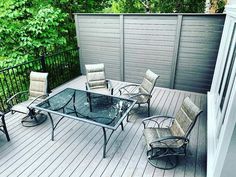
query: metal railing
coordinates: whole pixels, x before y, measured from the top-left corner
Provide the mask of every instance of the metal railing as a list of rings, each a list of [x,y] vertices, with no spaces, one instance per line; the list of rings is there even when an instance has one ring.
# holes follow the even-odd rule
[[[27,62],[11,67],[0,70],[0,110],[6,112],[10,109],[7,107],[6,100],[11,96],[20,91],[28,90],[29,86],[29,76],[31,71],[49,72],[48,81],[48,85],[49,91],[54,88],[80,75],[81,75],[80,68],[79,55],[79,51],[76,47],[76,49],[72,49],[60,52],[55,54],[49,55],[44,55],[37,59]],[[22,98],[21,100],[17,100],[15,104],[23,101],[28,98]]]

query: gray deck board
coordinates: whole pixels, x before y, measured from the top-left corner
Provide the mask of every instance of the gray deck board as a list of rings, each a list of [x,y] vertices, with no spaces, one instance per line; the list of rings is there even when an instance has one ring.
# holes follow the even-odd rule
[[[8,176],[13,177],[19,176],[23,177],[28,176],[51,176],[55,177],[60,176],[82,176],[86,177],[90,176],[119,177],[137,177],[141,176],[152,177],[158,176],[162,177],[187,177],[191,176],[206,177],[206,95],[196,93],[156,87],[153,92],[153,96],[151,102],[151,115],[158,114],[174,116],[175,115],[185,97],[189,96],[195,103],[201,107],[204,111],[197,122],[190,136],[190,144],[188,147],[188,156],[180,159],[180,163],[175,169],[169,170],[162,170],[155,168],[147,162],[144,138],[142,135],[143,127],[141,121],[146,115],[147,106],[135,107],[132,112],[128,123],[124,120],[124,131],[119,127],[113,134],[107,146],[107,156],[104,160],[102,157],[103,145],[103,134],[101,128],[96,126],[74,120],[67,119],[63,119],[55,131],[55,140],[51,142],[51,125],[49,120],[39,126],[31,128],[23,127],[21,124],[22,115],[18,114],[13,115],[9,114],[6,115],[6,121],[11,141],[7,142],[4,135],[0,133],[0,177]],[[67,87],[85,89],[85,77],[80,77],[53,90],[52,95]],[[118,88],[126,84],[125,82],[111,81],[115,89],[114,94],[119,96]]]

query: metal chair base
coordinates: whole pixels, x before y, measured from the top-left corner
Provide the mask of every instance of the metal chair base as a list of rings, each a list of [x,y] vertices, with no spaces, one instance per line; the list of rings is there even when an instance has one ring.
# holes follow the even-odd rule
[[[166,157],[152,158],[148,158],[148,162],[155,167],[161,169],[165,170],[169,170],[175,168],[177,166],[178,162],[178,157],[176,156],[164,156]]]
[[[46,121],[47,117],[47,115],[40,113],[38,114],[37,114],[33,116],[27,116],[23,118],[21,122],[24,127],[33,127],[41,124]]]
[[[165,149],[155,149],[152,151],[147,151],[148,162],[155,167],[161,169],[165,170],[169,170],[175,168],[177,166],[178,162],[178,155],[170,152],[173,152]]]

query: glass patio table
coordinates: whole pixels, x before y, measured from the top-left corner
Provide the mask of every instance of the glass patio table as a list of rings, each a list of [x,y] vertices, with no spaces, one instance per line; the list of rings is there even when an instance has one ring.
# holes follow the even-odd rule
[[[46,99],[33,107],[38,110],[43,111],[48,114],[48,116],[50,119],[52,127],[52,135],[51,139],[54,140],[54,131],[60,121],[64,118],[68,118],[77,120],[96,125],[102,127],[104,137],[103,156],[105,159],[106,153],[106,146],[111,136],[116,129],[121,125],[123,131],[123,120],[130,115],[129,113],[135,103],[135,100],[127,99],[119,97],[108,95],[99,94],[94,92],[87,91],[74,89],[70,88],[66,88],[60,92]],[[54,123],[52,116],[52,114],[58,115],[58,120]],[[107,137],[106,129],[112,130],[109,136]]]

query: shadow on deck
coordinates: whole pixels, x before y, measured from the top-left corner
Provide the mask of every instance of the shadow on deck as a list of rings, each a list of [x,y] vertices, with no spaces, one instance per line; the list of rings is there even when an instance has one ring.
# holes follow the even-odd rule
[[[116,177],[161,176],[167,177],[172,176],[179,177],[183,176],[188,177],[195,176],[206,177],[206,171],[206,95],[202,94],[156,87],[153,93],[153,97],[151,101],[151,115],[157,114],[161,114],[173,116],[180,106],[184,98],[188,96],[199,106],[205,111],[198,120],[190,136],[190,144],[188,147],[188,156],[185,158],[180,158],[180,164],[174,169],[165,171],[154,167],[147,163],[145,143],[142,134],[143,127],[141,123],[142,119],[146,116],[146,106],[141,107],[141,110],[136,108],[128,123],[124,120],[124,131],[117,129],[112,136],[107,146],[107,156],[104,160],[102,157],[103,143],[103,133],[100,127],[70,119],[63,119],[59,125],[55,132],[55,141],[51,141],[51,125],[49,120],[39,126],[31,128],[22,127],[20,114],[6,115],[6,121],[11,141],[7,142],[4,135],[0,133],[0,177],[9,176],[15,177],[18,176],[26,177],[25,176],[83,176],[85,177],[92,176],[96,177],[101,176],[108,177],[112,176]],[[85,77],[81,76],[55,89],[51,93],[55,93],[66,87],[85,89]],[[113,81],[113,85],[115,89],[114,95],[118,95],[118,88],[126,83]]]

